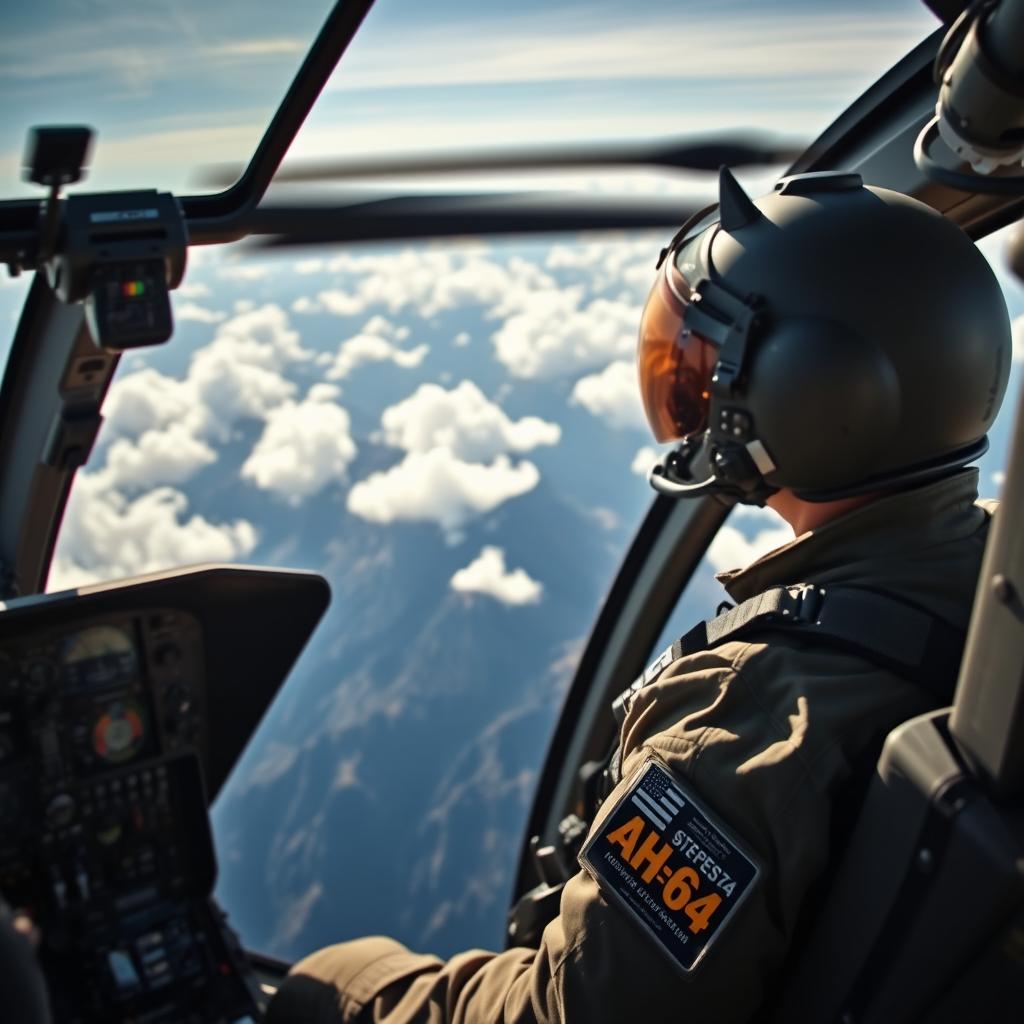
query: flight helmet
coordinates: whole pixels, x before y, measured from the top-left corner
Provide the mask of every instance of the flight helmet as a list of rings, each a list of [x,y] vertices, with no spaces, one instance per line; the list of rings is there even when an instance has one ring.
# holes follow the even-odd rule
[[[690,220],[663,253],[641,323],[637,362],[644,408],[656,440],[683,443],[651,472],[655,489],[678,497],[710,493],[757,505],[780,488],[790,488],[802,499],[818,501],[907,487],[940,476],[981,456],[1006,388],[1012,351],[1010,323],[1001,290],[984,257],[960,228],[926,205],[894,191],[865,185],[856,173],[809,173],[783,178],[769,195],[751,201],[727,169],[722,169],[719,203]]]

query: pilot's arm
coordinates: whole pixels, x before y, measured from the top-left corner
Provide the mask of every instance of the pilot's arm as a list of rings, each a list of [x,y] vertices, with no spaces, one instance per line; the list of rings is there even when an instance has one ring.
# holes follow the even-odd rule
[[[801,653],[754,644],[730,643],[680,660],[635,698],[622,731],[625,755],[622,780],[602,806],[583,849],[587,864],[564,887],[559,916],[546,927],[539,949],[463,953],[445,962],[435,957],[414,955],[392,939],[371,938],[329,947],[299,963],[271,1011],[270,1022],[328,1021],[433,1022],[618,1022],[633,1020],[726,1024],[748,1019],[786,954],[807,890],[828,863],[829,789],[846,773],[846,760],[829,729],[857,711],[851,702],[876,700],[875,686],[865,684],[865,664],[854,657]],[[841,707],[830,708],[812,682],[806,698],[800,669],[808,658],[811,675],[828,666],[823,683],[837,684]],[[892,713],[905,714],[910,706],[897,695]],[[841,684],[845,674],[860,690]]]

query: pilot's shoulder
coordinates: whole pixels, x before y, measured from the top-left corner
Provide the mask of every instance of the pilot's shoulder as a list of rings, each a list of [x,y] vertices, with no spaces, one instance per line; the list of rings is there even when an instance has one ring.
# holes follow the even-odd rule
[[[702,772],[722,776],[758,770],[773,777],[777,786],[788,788],[783,777],[789,777],[794,787],[832,763],[837,772],[845,771],[841,737],[837,732],[850,704],[850,687],[840,686],[843,706],[829,707],[831,679],[863,680],[871,666],[858,656],[819,646],[805,647],[783,632],[764,638],[728,641],[712,649],[680,657],[668,663],[655,680],[633,695],[623,729],[624,749],[627,753],[649,746],[689,775],[700,761]],[[865,714],[871,714],[875,686],[863,701]]]

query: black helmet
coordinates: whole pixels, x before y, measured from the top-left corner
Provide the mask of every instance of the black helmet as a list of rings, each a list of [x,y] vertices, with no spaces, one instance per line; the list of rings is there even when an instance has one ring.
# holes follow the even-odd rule
[[[1011,359],[1011,329],[1001,290],[985,259],[960,228],[929,207],[897,192],[865,185],[854,173],[810,173],[784,178],[768,196],[753,202],[726,169],[722,169],[719,204],[688,223],[665,252],[641,322],[638,364],[645,411],[657,441],[681,440],[684,444],[651,473],[655,489],[675,495],[717,493],[756,504],[784,486],[806,500],[819,501],[907,486],[971,462],[987,449],[986,433],[997,413],[1007,384]]]

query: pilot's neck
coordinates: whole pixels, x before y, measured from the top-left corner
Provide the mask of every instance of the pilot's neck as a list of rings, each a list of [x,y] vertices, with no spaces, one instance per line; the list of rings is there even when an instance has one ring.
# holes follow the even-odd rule
[[[873,501],[877,494],[861,495],[828,502],[810,502],[799,498],[790,489],[781,489],[766,500],[766,504],[780,515],[790,526],[797,537],[814,530],[843,514]]]

